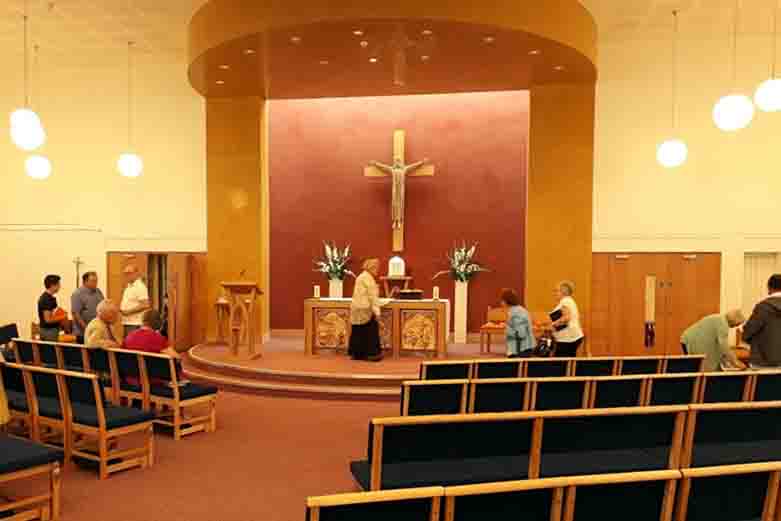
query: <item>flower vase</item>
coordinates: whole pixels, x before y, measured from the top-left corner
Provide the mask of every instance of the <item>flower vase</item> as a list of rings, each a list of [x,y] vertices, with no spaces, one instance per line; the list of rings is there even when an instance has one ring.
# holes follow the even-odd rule
[[[468,281],[455,281],[454,321],[454,326],[455,330],[454,339],[455,343],[459,344],[463,344],[467,343],[467,328],[468,306]]]
[[[329,279],[329,298],[343,298],[343,280],[337,279]]]

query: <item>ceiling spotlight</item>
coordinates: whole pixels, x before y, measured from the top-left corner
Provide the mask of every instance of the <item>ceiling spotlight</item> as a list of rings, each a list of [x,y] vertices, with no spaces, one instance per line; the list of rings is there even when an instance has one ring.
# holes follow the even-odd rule
[[[359,30],[353,30],[353,35],[358,36],[363,36],[365,31],[357,29]]]
[[[542,54],[540,53],[542,52],[538,49],[530,50],[528,54],[534,56]]]
[[[221,64],[220,66],[219,64],[219,69],[223,70],[227,70],[230,69],[230,65],[226,64]]]
[[[429,29],[425,29],[420,33],[424,36],[431,36],[433,35],[433,31]]]
[[[369,58],[369,62],[372,63],[377,63],[379,61],[378,58],[374,57],[370,57],[372,58]]]
[[[421,61],[426,62],[430,60],[430,56],[427,55],[423,55],[420,57]]]
[[[495,41],[495,37],[493,36],[485,36],[483,39],[484,43],[489,44],[494,43]]]
[[[296,44],[302,43],[300,42],[302,41],[301,37],[297,36],[292,36],[290,39],[291,43]]]
[[[245,49],[244,49],[243,53],[246,55],[251,55],[256,53],[255,49],[249,48]]]
[[[360,46],[363,48],[367,48],[369,44],[369,42],[365,40],[364,40],[360,42]]]
[[[319,61],[319,64],[325,66],[325,65],[329,65],[329,60],[324,59]]]
[[[224,85],[225,83],[225,81],[223,80],[216,80],[215,84],[216,83],[218,85]]]

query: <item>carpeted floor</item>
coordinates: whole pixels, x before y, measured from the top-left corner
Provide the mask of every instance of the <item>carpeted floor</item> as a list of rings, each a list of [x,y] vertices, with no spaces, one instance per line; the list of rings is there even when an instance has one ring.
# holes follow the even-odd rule
[[[153,468],[146,470],[130,470],[100,482],[96,475],[76,468],[70,468],[63,478],[63,521],[304,521],[304,500],[307,496],[356,491],[348,467],[349,460],[365,457],[369,418],[398,415],[398,403],[388,403],[322,401],[222,393],[218,403],[218,431],[213,434],[196,434],[177,443],[168,436],[157,435],[157,461]],[[9,489],[0,487],[0,495],[6,495]]]

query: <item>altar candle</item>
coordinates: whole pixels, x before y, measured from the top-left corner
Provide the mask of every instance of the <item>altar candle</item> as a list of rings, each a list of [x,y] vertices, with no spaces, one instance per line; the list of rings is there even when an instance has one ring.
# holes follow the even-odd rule
[[[320,298],[321,294],[320,291],[320,287],[319,285],[315,285],[314,288],[314,298]]]
[[[439,288],[438,286],[434,286],[433,289],[433,300],[439,300]]]

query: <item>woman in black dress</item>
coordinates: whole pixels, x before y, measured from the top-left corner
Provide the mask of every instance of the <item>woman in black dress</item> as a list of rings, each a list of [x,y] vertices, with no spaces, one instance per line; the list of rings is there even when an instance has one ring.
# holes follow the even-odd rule
[[[379,298],[379,287],[376,280],[379,274],[380,263],[378,259],[367,259],[363,265],[363,271],[356,279],[351,305],[351,317],[352,329],[348,351],[352,359],[357,360],[379,361],[383,358],[381,346],[378,317],[380,316],[380,308],[385,302]]]

